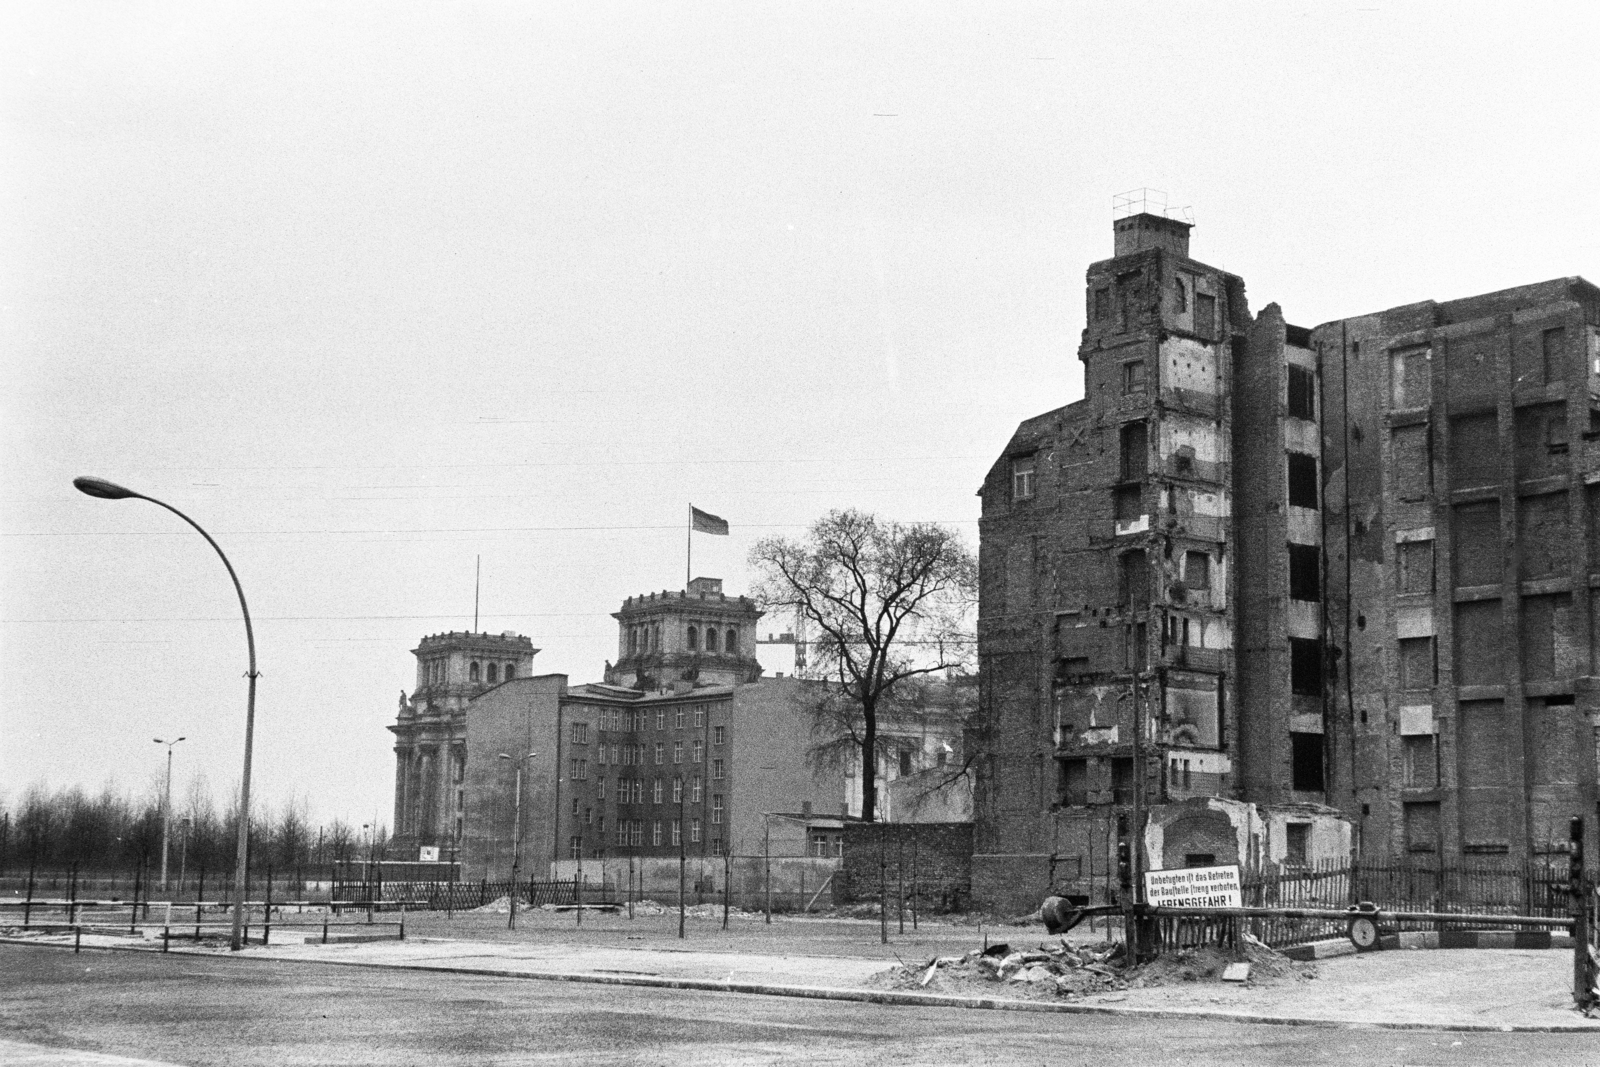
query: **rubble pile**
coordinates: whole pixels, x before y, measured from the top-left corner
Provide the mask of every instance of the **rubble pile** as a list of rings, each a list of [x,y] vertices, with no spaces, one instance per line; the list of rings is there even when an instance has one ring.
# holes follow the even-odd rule
[[[878,988],[964,995],[996,995],[1025,999],[1050,999],[1071,998],[1123,988],[1127,985],[1120,969],[1124,947],[1119,943],[1070,945],[1064,941],[1040,944],[1036,950],[1013,950],[1009,944],[994,944],[985,949],[975,949],[959,957],[938,957],[919,965],[903,965],[874,977]]]
[[[1064,938],[1057,942],[1041,942],[1035,950],[1015,950],[1010,944],[997,944],[958,956],[937,957],[920,964],[903,964],[873,977],[875,988],[965,996],[998,996],[1017,999],[1071,999],[1130,988],[1154,987],[1189,982],[1220,982],[1229,964],[1248,963],[1245,981],[1253,983],[1316,978],[1315,965],[1298,963],[1249,936],[1239,947],[1224,949],[1213,945],[1172,951],[1132,968],[1127,967],[1123,943],[1106,941],[1090,944],[1069,944]]]

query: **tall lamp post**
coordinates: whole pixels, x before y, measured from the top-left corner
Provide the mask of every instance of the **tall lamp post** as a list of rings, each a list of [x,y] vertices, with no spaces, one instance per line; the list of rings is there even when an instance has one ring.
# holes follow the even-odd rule
[[[254,715],[258,673],[253,630],[244,593],[231,563],[213,538],[194,520],[169,504],[102,479],[91,477],[78,477],[72,482],[76,488],[87,495],[107,500],[142,499],[157,505],[177,515],[197,531],[217,553],[227,570],[238,596],[245,625],[249,659],[247,709],[236,856],[235,896],[230,948],[236,952],[243,946],[243,924],[246,901],[250,786]]]
[[[162,849],[161,872],[161,891],[166,892],[168,888],[168,866],[170,823],[170,796],[173,749],[177,743],[184,741],[186,737],[180,736],[170,742],[159,738],[153,739],[156,744],[167,745],[167,763],[162,815]]]
[[[515,763],[515,769],[513,852],[510,887],[508,895],[509,910],[508,921],[508,929],[515,929],[517,893],[517,882],[520,864],[520,844],[522,833],[521,812],[521,800],[523,769],[526,760],[533,758],[538,753],[530,751],[523,757],[514,757],[507,753],[499,753],[497,758]]]

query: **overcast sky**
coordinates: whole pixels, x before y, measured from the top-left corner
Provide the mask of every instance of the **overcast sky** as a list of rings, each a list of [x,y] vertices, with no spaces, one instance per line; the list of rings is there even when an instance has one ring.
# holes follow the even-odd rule
[[[1600,22],[1595,4],[947,4],[921,3],[692,4],[12,4],[4,12],[0,298],[6,366],[0,524],[0,790],[15,799],[29,783],[148,786],[163,764],[153,737],[180,734],[176,786],[202,771],[219,794],[235,780],[242,748],[245,648],[232,587],[206,544],[159,507],[79,496],[70,478],[95,473],[169,501],[213,531],[235,562],[256,619],[261,669],[254,789],[270,805],[305,796],[316,819],[391,817],[393,717],[421,635],[472,626],[474,559],[482,556],[482,630],[526,633],[541,650],[535,668],[593,681],[616,650],[613,612],[626,595],[683,586],[686,505],[726,516],[730,538],[696,537],[696,569],[745,590],[744,554],[759,535],[793,532],[834,506],[955,524],[976,543],[976,487],[1018,420],[1078,398],[1083,269],[1110,254],[1112,194],[1152,185],[1195,212],[1194,257],[1244,276],[1253,310],[1277,301],[1297,325],[1579,273],[1600,281]]]

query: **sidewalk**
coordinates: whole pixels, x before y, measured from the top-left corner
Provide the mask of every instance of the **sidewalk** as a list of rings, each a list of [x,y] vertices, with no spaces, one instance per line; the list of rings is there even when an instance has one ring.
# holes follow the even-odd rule
[[[172,944],[172,954],[224,955],[244,961],[261,960],[658,987],[914,1005],[1029,1011],[1204,1018],[1263,1023],[1495,1031],[1600,1031],[1600,1020],[1586,1019],[1571,1008],[1572,954],[1557,950],[1394,950],[1318,960],[1314,979],[1280,979],[1244,985],[1202,981],[1102,993],[1071,1000],[1025,1000],[1008,996],[1003,982],[974,997],[874,989],[871,978],[897,962],[917,965],[934,955],[956,954],[980,943],[970,928],[924,928],[922,939],[881,946],[810,940],[803,929],[787,929],[781,945],[768,941],[722,942],[726,947],[677,947],[653,937],[644,945],[616,944],[612,931],[586,931],[582,938],[544,929],[536,940],[484,940],[428,937],[341,944],[275,944],[270,948],[252,947],[235,956],[222,948]],[[159,951],[159,941],[85,934],[83,947]],[[1032,930],[1013,941],[1038,938]]]
[[[1559,951],[1513,950],[1392,951],[1319,960],[1316,979],[1245,985],[1204,982],[1112,992],[1070,1001],[1048,1002],[1009,1000],[998,982],[993,997],[965,998],[887,992],[866,987],[870,977],[884,969],[884,959],[846,956],[769,955],[751,952],[602,947],[589,944],[532,944],[415,940],[347,945],[300,945],[248,950],[249,957],[578,981],[648,985],[900,1003],[1056,1011],[1222,1018],[1242,1021],[1465,1030],[1600,1030],[1600,1020],[1586,1019],[1570,1008],[1571,956]]]

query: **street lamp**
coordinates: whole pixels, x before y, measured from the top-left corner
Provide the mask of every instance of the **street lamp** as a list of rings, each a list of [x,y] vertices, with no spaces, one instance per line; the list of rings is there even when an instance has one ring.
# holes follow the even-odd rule
[[[169,504],[102,479],[90,477],[78,477],[73,480],[74,487],[87,495],[103,499],[116,500],[132,498],[146,500],[175,514],[200,533],[216,552],[227,570],[238,596],[245,626],[249,658],[247,712],[237,840],[234,910],[230,946],[236,952],[243,946],[243,925],[247,891],[247,874],[250,780],[255,702],[258,673],[252,626],[245,597],[233,566],[214,539],[194,520]]]
[[[173,749],[176,744],[185,740],[185,737],[181,736],[170,742],[159,738],[153,739],[155,743],[167,746],[167,760],[162,821],[162,844],[161,891],[166,892],[168,888],[168,851],[170,823],[170,793]]]
[[[510,890],[508,896],[509,906],[508,929],[515,929],[517,882],[520,864],[520,844],[522,833],[520,809],[523,767],[526,760],[534,757],[538,753],[530,751],[525,756],[518,758],[506,753],[498,753],[497,758],[515,763],[516,768],[514,804],[513,856],[512,860]]]

